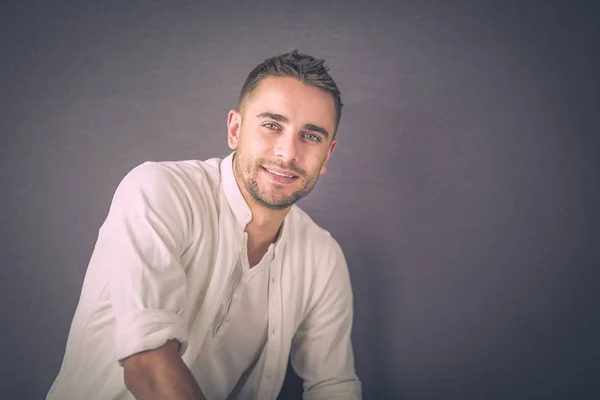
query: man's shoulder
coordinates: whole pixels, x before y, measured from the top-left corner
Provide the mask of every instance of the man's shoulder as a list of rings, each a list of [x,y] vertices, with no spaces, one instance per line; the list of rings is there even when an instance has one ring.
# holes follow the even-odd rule
[[[154,169],[161,170],[164,174],[194,181],[202,180],[206,179],[218,181],[220,172],[219,167],[221,160],[219,157],[206,160],[188,160],[166,161],[147,161],[141,164],[137,168]]]
[[[139,184],[146,187],[151,186],[156,186],[166,188],[184,187],[197,188],[207,184],[210,187],[218,187],[220,179],[220,173],[219,166],[221,159],[215,158],[204,161],[196,160],[166,161],[146,161],[136,166],[127,173],[122,182],[135,185]]]
[[[221,159],[214,158],[205,161],[195,160],[167,161],[146,161],[136,166],[127,173],[118,185],[115,195],[126,196],[144,196],[153,201],[160,200],[165,200],[197,204],[204,203],[209,199],[216,199],[220,184],[220,171],[219,167]]]
[[[326,251],[340,247],[337,241],[332,235],[329,230],[325,229],[317,223],[303,210],[299,206],[294,205],[289,213],[290,235],[293,243],[297,244],[308,245],[315,249]]]

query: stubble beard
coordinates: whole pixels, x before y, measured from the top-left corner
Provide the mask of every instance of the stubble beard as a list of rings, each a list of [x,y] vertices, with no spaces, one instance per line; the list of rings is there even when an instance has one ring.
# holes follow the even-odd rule
[[[241,159],[237,153],[234,159],[234,167],[246,190],[250,195],[254,201],[268,209],[275,210],[282,210],[291,206],[311,192],[318,179],[318,174],[307,179],[305,174],[299,174],[298,179],[303,179],[305,183],[302,188],[287,196],[276,198],[277,196],[269,196],[261,191],[256,178],[262,168],[261,165],[265,160],[259,159],[254,164],[251,160]],[[272,184],[274,193],[283,185]],[[283,170],[288,168],[282,166]],[[297,171],[297,167],[292,170]],[[272,197],[272,199],[267,198]]]

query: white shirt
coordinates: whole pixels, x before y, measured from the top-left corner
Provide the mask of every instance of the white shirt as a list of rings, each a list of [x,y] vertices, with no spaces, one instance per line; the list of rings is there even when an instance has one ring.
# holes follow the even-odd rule
[[[261,261],[250,269],[246,250],[242,250],[237,264],[213,325],[212,331],[206,336],[198,356],[191,369],[206,399],[224,399],[249,400],[256,399],[262,375],[264,359],[261,355],[267,340],[268,310],[269,270],[273,256],[274,245],[271,244]]]
[[[124,385],[121,361],[130,355],[160,347],[170,339],[178,339],[183,362],[192,368],[213,325],[232,274],[245,243],[244,229],[253,217],[232,175],[233,153],[222,160],[145,163],[132,170],[117,187],[107,218],[101,228],[86,274],[79,302],[70,330],[62,366],[47,399],[133,399]],[[346,262],[337,241],[294,205],[286,217],[270,263],[267,308],[267,339],[259,357],[262,365],[256,399],[275,399],[281,389],[289,356],[295,370],[304,381],[304,399],[361,399],[360,382],[355,374],[350,335],[353,315],[352,294]]]

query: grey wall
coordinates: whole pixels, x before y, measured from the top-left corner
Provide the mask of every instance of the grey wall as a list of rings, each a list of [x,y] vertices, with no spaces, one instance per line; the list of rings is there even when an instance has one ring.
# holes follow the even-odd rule
[[[360,2],[263,1],[257,3],[169,1],[54,2],[2,1],[0,23],[0,314],[2,318],[0,349],[0,398],[42,399],[58,370],[89,257],[115,187],[126,172],[144,160],[205,159],[227,155],[225,119],[248,72],[265,58],[294,48],[326,58],[341,89],[345,105],[338,146],[328,172],[301,206],[339,239],[348,259],[356,300],[354,339],[357,366],[368,399],[599,399],[600,315],[597,310],[600,275],[599,148],[599,8],[591,2],[537,1]],[[298,379],[290,379],[282,398],[296,398]]]

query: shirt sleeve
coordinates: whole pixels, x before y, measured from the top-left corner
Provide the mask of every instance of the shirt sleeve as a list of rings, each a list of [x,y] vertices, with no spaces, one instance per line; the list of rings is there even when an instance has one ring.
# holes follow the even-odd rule
[[[319,276],[318,283],[321,287],[318,296],[293,337],[291,352],[291,364],[295,371],[304,381],[304,400],[343,400],[361,400],[361,384],[354,370],[354,357],[351,342],[351,333],[353,317],[353,297],[346,262],[340,247],[334,239],[327,266],[329,271],[325,276]]]
[[[99,236],[94,253],[109,271],[108,287],[115,320],[116,358],[120,365],[125,358],[139,352],[160,347],[170,339],[176,339],[180,344],[180,354],[184,354],[188,343],[188,327],[183,314],[186,295],[186,273],[179,260],[185,249],[191,231],[193,210],[186,187],[179,176],[157,163],[144,163],[131,171],[121,182],[116,191],[107,217],[99,232]]]

